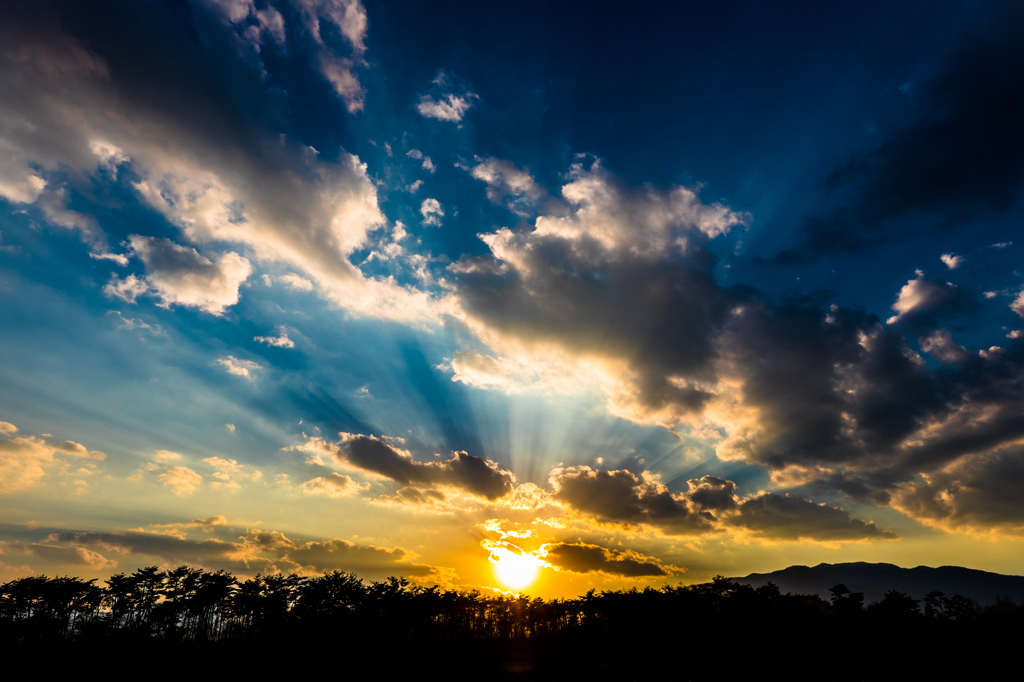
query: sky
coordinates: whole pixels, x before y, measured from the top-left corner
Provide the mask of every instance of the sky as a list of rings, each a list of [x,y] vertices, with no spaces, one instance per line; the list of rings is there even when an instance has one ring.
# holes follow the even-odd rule
[[[0,47],[0,581],[40,573],[102,578],[146,566],[188,565],[237,573],[353,571],[369,581],[400,574],[424,585],[566,598],[586,591],[687,583],[824,562],[869,561],[1024,573],[1024,290],[1021,272],[1024,166],[1024,11],[1013,2],[551,3],[408,2],[364,0],[117,0],[3,3]]]

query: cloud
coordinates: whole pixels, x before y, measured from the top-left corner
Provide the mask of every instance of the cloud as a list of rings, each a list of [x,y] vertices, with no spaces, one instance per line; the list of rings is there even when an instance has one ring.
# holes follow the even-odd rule
[[[472,100],[478,96],[472,93],[466,93],[462,95],[448,94],[436,99],[429,95],[422,95],[416,107],[418,112],[425,117],[444,121],[459,122],[472,105]]]
[[[572,167],[560,201],[536,218],[533,229],[513,230],[506,228],[480,236],[492,253],[486,256],[465,257],[448,268],[457,286],[454,297],[465,323],[509,365],[532,369],[522,375],[541,384],[563,372],[574,386],[583,375],[600,384],[613,414],[635,420],[669,424],[700,409],[709,397],[708,384],[713,381],[714,335],[747,293],[720,288],[710,273],[714,261],[702,246],[710,239],[751,219],[719,204],[703,205],[694,189],[677,186],[666,191],[625,187],[594,161],[588,170],[581,163]]]
[[[270,337],[260,336],[254,337],[255,341],[266,344],[273,347],[288,348],[295,348],[295,343],[287,335],[286,331],[282,328],[281,328],[277,337]]]
[[[148,528],[159,529],[176,530],[197,528],[207,532],[212,532],[216,527],[226,525],[227,521],[225,515],[216,515],[203,519],[195,519],[185,522],[162,524],[148,524]]]
[[[399,449],[373,436],[342,434],[341,440],[334,445],[319,438],[310,438],[305,444],[295,447],[302,451],[329,456],[344,465],[369,474],[389,479],[404,486],[423,484],[449,487],[490,500],[495,500],[512,492],[515,478],[511,472],[500,469],[496,463],[462,452],[454,452],[450,459],[423,463],[416,461],[408,451]]]
[[[974,312],[979,306],[963,290],[949,282],[927,278],[919,269],[915,278],[902,287],[892,308],[898,314],[886,320],[889,325],[902,325],[918,331],[933,327],[941,320]]]
[[[610,575],[630,578],[645,577],[666,577],[672,572],[683,572],[680,568],[661,564],[656,559],[629,551],[624,552],[586,543],[549,543],[542,546],[545,561],[558,570],[580,573],[600,572]]]
[[[1020,291],[1014,300],[1010,305],[1010,308],[1020,316],[1024,319],[1024,287],[1022,287]]]
[[[989,21],[970,30],[933,76],[916,88],[913,122],[884,136],[871,151],[854,154],[832,172],[827,184],[842,201],[842,208],[806,221],[798,246],[776,256],[776,261],[787,263],[805,262],[824,255],[856,251],[914,233],[919,227],[892,227],[902,218],[915,217],[931,231],[973,225],[975,216],[1002,212],[1016,205],[1024,172],[1024,133],[1016,123],[1024,117],[1024,95],[1018,85],[1024,77],[1024,11],[1014,3],[1007,3],[990,13]]]
[[[202,476],[191,469],[183,466],[172,466],[167,468],[158,478],[164,486],[171,487],[173,492],[176,496],[187,495],[196,491],[202,484]]]
[[[560,199],[550,200],[532,224],[481,235],[491,254],[463,258],[449,267],[456,286],[451,299],[460,318],[489,349],[458,350],[450,361],[454,381],[505,391],[598,392],[612,414],[638,422],[716,430],[714,449],[720,459],[763,466],[780,488],[807,485],[884,505],[901,485],[967,455],[977,455],[1024,437],[1024,424],[1017,416],[1024,405],[1024,349],[1017,344],[968,352],[940,324],[968,316],[979,307],[962,288],[919,274],[898,294],[890,326],[861,310],[829,304],[826,293],[773,300],[749,286],[722,287],[713,279],[709,240],[750,218],[719,205],[703,205],[693,189],[628,188],[596,164],[572,168]],[[604,522],[658,525],[642,503],[644,484],[595,473],[597,482],[623,484],[616,496],[574,497],[572,506]],[[669,495],[676,516],[685,519],[681,509],[727,515]],[[935,369],[906,341],[908,331],[920,336],[920,349],[940,361]]]
[[[108,533],[63,531],[52,534],[47,541],[79,548],[95,548],[143,558],[147,561],[154,558],[166,564],[201,566],[213,569],[244,570],[272,573],[276,571],[318,573],[331,570],[353,571],[367,577],[376,578],[398,574],[413,576],[430,574],[434,569],[430,566],[414,563],[418,555],[399,547],[383,547],[372,545],[359,545],[343,539],[334,539],[297,542],[278,531],[250,529],[235,541],[226,541],[216,538],[198,541],[175,535],[145,532],[136,530]]]
[[[293,290],[298,291],[309,292],[313,290],[313,283],[307,279],[293,273],[289,273],[280,277],[279,280],[284,283]]]
[[[430,226],[440,226],[445,213],[440,203],[436,199],[428,198],[423,200],[420,210],[423,217],[422,224]]]
[[[760,538],[780,540],[810,540],[826,542],[899,539],[892,531],[878,529],[874,523],[851,518],[847,512],[841,508],[813,502],[802,497],[789,494],[762,493],[745,500],[739,504],[738,514],[729,518],[726,522],[731,525],[747,529]]]
[[[222,365],[228,373],[237,376],[244,377],[252,382],[255,378],[251,373],[263,369],[261,365],[253,361],[240,359],[230,355],[225,357],[216,359],[216,363]]]
[[[14,425],[6,422],[0,422],[0,494],[12,493],[40,485],[48,470],[54,468],[62,468],[65,462],[60,458],[69,457],[97,461],[105,459],[106,455],[102,452],[88,449],[81,444],[71,441],[58,442],[48,434],[37,436],[15,436],[17,429]],[[94,465],[88,463],[87,467],[94,473]]]
[[[163,462],[177,461],[182,459],[182,455],[171,451],[164,450],[156,451],[155,457],[156,461]]]
[[[940,260],[950,269],[957,269],[963,264],[965,260],[964,256],[951,253],[947,253],[940,256]]]
[[[604,522],[633,525],[642,524],[653,526],[671,534],[698,534],[711,530],[715,518],[710,512],[695,510],[686,495],[670,493],[664,485],[642,479],[626,470],[609,471],[592,469],[586,466],[558,468],[551,471],[549,481],[554,490],[552,497],[578,511]]]
[[[31,543],[13,542],[3,543],[6,548],[36,557],[47,563],[86,567],[92,570],[100,570],[117,568],[117,562],[106,558],[100,554],[81,546],[73,546],[69,547],[51,544],[45,543]]]
[[[302,484],[301,488],[305,494],[316,495],[322,495],[333,498],[347,497],[369,488],[368,484],[355,482],[350,476],[332,472],[330,474],[312,479]]]
[[[486,194],[491,203],[504,206],[514,213],[525,216],[529,210],[548,197],[546,190],[536,183],[528,171],[518,168],[512,162],[491,158],[476,158],[476,166],[466,168],[475,179],[485,182],[487,186]]]
[[[364,106],[364,91],[353,70],[356,66],[364,64],[363,56],[366,51],[365,41],[368,30],[368,20],[365,8],[359,0],[296,0],[296,4],[303,14],[309,32],[318,47],[318,60],[321,72],[337,93],[345,102],[350,113],[361,111]],[[321,20],[334,26],[349,45],[352,53],[347,57],[340,56],[337,51],[325,42],[321,29]]]
[[[113,40],[79,40],[68,31],[90,34],[93,24],[59,20],[60,8],[24,7],[6,16],[0,40],[6,47],[0,58],[0,88],[8,95],[0,105],[0,190],[21,201],[44,202],[66,182],[93,193],[92,182],[112,178],[110,168],[131,167],[125,181],[141,201],[179,229],[185,244],[242,244],[254,258],[294,268],[318,284],[323,297],[355,314],[423,323],[437,316],[429,295],[386,279],[367,278],[349,259],[386,220],[378,207],[376,189],[359,158],[342,152],[334,161],[322,161],[317,152],[280,131],[277,119],[263,115],[277,108],[275,91],[265,88],[266,75],[258,58],[240,58],[252,43],[245,31],[256,25],[263,37],[277,34],[276,19],[263,17],[251,2],[222,6],[192,5],[192,17],[207,37],[201,46],[173,31],[153,34],[137,13],[111,11]],[[193,305],[220,312],[238,298],[233,282],[244,280],[248,261],[235,253],[201,255],[180,251],[189,247],[140,236],[139,250],[157,260],[162,254],[177,266],[149,273],[149,290],[142,290],[139,275],[127,286],[112,281],[107,293],[133,300],[144,293],[156,293],[165,304]],[[365,48],[366,18],[362,5],[354,0],[304,0],[298,6],[315,49],[339,75],[340,60],[359,61]],[[181,17],[169,6],[156,6],[146,16],[147,25],[177,26]],[[320,32],[322,26],[337,30],[352,52],[347,57],[337,53]],[[362,100],[352,90],[346,95],[351,109]],[[76,210],[88,217],[88,206]]]
[[[248,260],[232,252],[223,253],[214,261],[200,254],[193,248],[180,245],[166,239],[131,235],[128,239],[132,253],[142,260],[146,268],[146,283],[161,300],[161,307],[169,307],[173,304],[196,307],[215,315],[222,315],[225,308],[237,303],[239,298],[239,287],[253,271]]]
[[[922,480],[904,483],[893,496],[893,506],[909,516],[929,525],[951,531],[975,532],[993,530],[1015,535],[1024,535],[1024,507],[1021,503],[1020,492],[1024,483],[1024,451],[1018,443],[977,455],[962,458],[942,469],[922,476]]]
[[[150,324],[140,319],[124,317],[119,311],[112,310],[107,313],[109,315],[116,315],[120,321],[119,328],[131,330],[139,329],[144,330],[155,336],[166,336],[166,332],[160,324]]]
[[[121,280],[115,273],[104,287],[103,291],[106,296],[113,298],[117,298],[128,303],[135,303],[138,297],[149,292],[150,287],[144,278],[139,278],[132,273]]]

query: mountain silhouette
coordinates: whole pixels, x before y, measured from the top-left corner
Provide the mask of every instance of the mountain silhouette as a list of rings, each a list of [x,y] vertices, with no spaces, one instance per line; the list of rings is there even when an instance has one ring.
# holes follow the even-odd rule
[[[845,584],[851,591],[864,593],[866,603],[881,600],[886,591],[895,589],[917,599],[934,590],[942,592],[948,596],[959,595],[977,600],[981,605],[994,604],[1001,596],[1019,601],[1024,598],[1024,576],[1012,576],[955,566],[905,568],[885,563],[852,562],[835,564],[822,563],[812,567],[794,566],[768,573],[754,573],[745,577],[733,578],[736,582],[757,588],[771,582],[778,586],[783,593],[815,594],[825,599],[829,598],[829,589],[838,584]]]

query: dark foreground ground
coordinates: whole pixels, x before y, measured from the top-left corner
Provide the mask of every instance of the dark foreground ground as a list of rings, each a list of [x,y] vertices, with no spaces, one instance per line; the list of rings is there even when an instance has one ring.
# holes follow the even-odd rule
[[[701,585],[596,593],[562,601],[503,597],[416,587],[401,579],[365,584],[352,574],[332,573],[320,577],[266,576],[239,582],[229,575],[183,568],[161,573],[154,568],[112,577],[104,588],[75,578],[27,578],[0,586],[0,680],[206,680],[210,679],[451,680],[1024,680],[1019,650],[1024,632],[1024,605],[1007,598],[985,606],[969,598],[932,591],[919,600],[892,589],[879,601],[864,606],[864,595],[835,584],[827,600],[815,595],[784,593],[770,584],[755,588],[723,578]]]

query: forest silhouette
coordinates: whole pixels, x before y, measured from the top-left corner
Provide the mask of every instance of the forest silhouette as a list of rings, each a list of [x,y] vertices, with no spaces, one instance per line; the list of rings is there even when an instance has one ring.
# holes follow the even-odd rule
[[[454,679],[485,674],[494,679],[662,679],[745,679],[774,670],[790,675],[811,674],[827,679],[1019,679],[1019,667],[1006,668],[1024,626],[1024,604],[1006,598],[984,606],[969,598],[932,591],[919,601],[892,589],[880,601],[865,605],[863,595],[836,584],[828,601],[816,595],[782,594],[774,584],[754,588],[720,576],[704,584],[587,593],[575,598],[546,600],[520,595],[485,594],[414,585],[402,577],[367,583],[352,573],[334,571],[313,577],[273,574],[241,580],[224,571],[211,572],[184,566],[163,572],[154,566],[110,577],[105,585],[75,577],[28,576],[0,585],[0,642],[11,679],[45,679],[66,676],[87,660],[115,652],[121,669],[154,680],[196,672],[293,672],[310,657],[333,657],[343,678],[361,666],[379,666],[384,678],[407,674]]]

